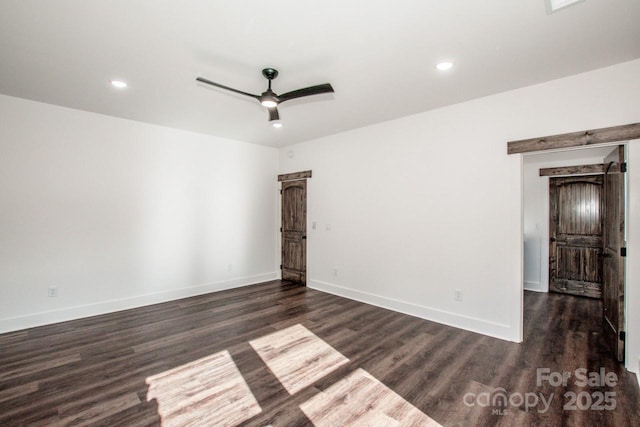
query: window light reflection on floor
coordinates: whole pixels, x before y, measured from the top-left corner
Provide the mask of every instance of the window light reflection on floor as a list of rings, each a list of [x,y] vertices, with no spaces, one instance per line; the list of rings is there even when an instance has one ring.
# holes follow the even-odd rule
[[[262,409],[232,358],[229,352],[225,350],[146,378],[148,386],[147,401],[156,400],[163,426],[205,425],[226,426],[238,425],[262,413]],[[301,404],[300,409],[316,427],[359,425],[417,425],[435,427],[440,425],[363,369],[358,369]],[[337,369],[348,364],[349,360],[330,345],[303,326],[298,324],[248,342],[291,396],[310,386]]]
[[[147,401],[156,399],[163,426],[205,425],[216,426],[235,426],[259,414],[262,410],[228,351],[226,350],[146,378],[146,382],[148,386]]]

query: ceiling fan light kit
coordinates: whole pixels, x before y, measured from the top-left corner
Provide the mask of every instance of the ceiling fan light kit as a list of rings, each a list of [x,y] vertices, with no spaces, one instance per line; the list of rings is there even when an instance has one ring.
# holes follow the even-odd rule
[[[282,127],[277,107],[281,103],[293,99],[321,94],[334,92],[333,87],[328,83],[323,84],[300,89],[292,91],[279,95],[274,92],[271,87],[271,83],[279,74],[277,70],[273,68],[266,68],[262,70],[262,74],[268,81],[268,88],[261,95],[257,95],[235,89],[212,81],[202,77],[197,77],[196,80],[209,85],[254,98],[260,102],[260,104],[267,108],[269,113],[269,123],[275,127]]]

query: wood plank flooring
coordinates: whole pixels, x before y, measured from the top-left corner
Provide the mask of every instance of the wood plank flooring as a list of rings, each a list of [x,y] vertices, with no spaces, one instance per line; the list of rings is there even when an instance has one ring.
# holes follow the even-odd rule
[[[227,350],[215,354],[178,367],[146,379],[148,386],[147,401],[156,399],[163,426],[203,425],[219,426],[228,425],[236,425],[262,412],[259,405]]]
[[[332,427],[337,425],[408,426],[414,426],[435,427],[440,425],[420,411],[363,369],[360,368],[299,406],[316,427]]]
[[[298,324],[249,342],[274,376],[278,379],[284,388],[292,395],[321,379],[339,367],[350,361],[303,326]]]
[[[518,345],[319,292],[286,282],[275,281],[181,300],[0,335],[0,426],[51,425],[153,426],[164,425],[214,425],[285,426],[353,424],[412,425],[425,425],[428,421],[445,426],[640,426],[640,395],[636,379],[611,357],[602,337],[600,301],[566,295],[525,293],[525,341]],[[586,373],[602,371],[617,378],[616,385],[581,385],[575,372],[582,367]],[[549,380],[565,372],[572,374],[563,386]],[[608,396],[608,406],[598,410],[600,394]],[[285,364],[282,358],[288,351],[297,363]],[[547,368],[547,376],[539,382],[540,368]],[[571,392],[578,398],[572,409]]]

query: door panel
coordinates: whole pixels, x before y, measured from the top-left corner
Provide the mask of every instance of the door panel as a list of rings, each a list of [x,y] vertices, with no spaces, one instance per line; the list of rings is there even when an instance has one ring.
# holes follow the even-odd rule
[[[624,259],[621,255],[621,249],[625,247],[624,237],[625,217],[624,203],[625,197],[624,171],[626,168],[620,166],[625,163],[624,146],[619,146],[605,160],[604,199],[605,210],[603,237],[603,255],[604,259],[603,266],[603,310],[605,338],[614,354],[619,361],[624,361],[624,341],[620,334],[624,329]]]
[[[297,180],[295,181],[286,181],[282,183],[282,194],[281,198],[282,214],[282,279],[294,281],[299,283],[306,284],[306,180]]]
[[[550,291],[597,298],[602,298],[602,218],[603,176],[582,176],[550,179],[550,271]]]
[[[601,212],[601,200],[602,178],[598,176],[589,178],[582,178],[578,181],[573,178],[556,180],[559,201],[558,204],[559,213],[558,222],[558,233],[562,235],[573,236],[601,236],[602,231]],[[587,183],[583,179],[590,179]]]

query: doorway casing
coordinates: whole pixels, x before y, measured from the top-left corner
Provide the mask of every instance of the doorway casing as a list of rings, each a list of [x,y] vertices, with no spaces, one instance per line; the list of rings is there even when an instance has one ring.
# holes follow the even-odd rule
[[[548,136],[516,141],[507,142],[507,153],[523,155],[553,151],[567,151],[587,147],[616,145],[625,144],[631,141],[640,139],[640,122],[626,125]],[[639,374],[640,368],[640,330],[631,331],[629,327],[633,324],[629,308],[630,300],[635,304],[640,301],[640,292],[633,292],[633,298],[625,300],[625,312],[630,314],[626,319],[625,329],[629,332],[626,350],[627,354],[632,353],[632,357],[625,357],[626,368]],[[632,295],[629,291],[630,275],[637,273],[627,268],[625,295]],[[629,221],[633,214],[633,210],[637,203],[634,198],[627,202],[631,208],[626,214]],[[523,185],[523,156],[521,156],[520,166],[521,194],[524,190]],[[521,298],[520,303],[520,335],[521,341],[523,334],[522,325],[523,307]],[[523,261],[523,231],[521,228],[520,239],[520,256]],[[524,222],[523,218],[524,212],[523,200],[521,197],[520,210],[521,227]],[[633,236],[629,234],[627,240],[628,249],[633,250]],[[521,269],[521,278],[519,286],[522,295],[524,278],[523,271]],[[631,194],[636,194],[635,190],[631,191],[627,188],[627,198]],[[626,261],[628,266],[633,265],[628,257]],[[628,220],[627,225],[628,229],[633,227]],[[640,233],[635,233],[640,238]],[[637,207],[640,212],[640,206]]]

